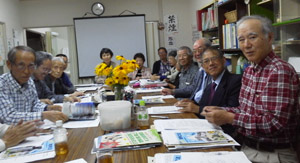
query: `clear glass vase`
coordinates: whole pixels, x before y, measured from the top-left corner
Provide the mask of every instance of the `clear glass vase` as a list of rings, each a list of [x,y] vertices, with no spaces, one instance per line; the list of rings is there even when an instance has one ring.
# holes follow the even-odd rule
[[[122,85],[115,85],[114,88],[115,100],[123,100],[124,98],[124,92],[125,94],[124,87],[126,86]]]

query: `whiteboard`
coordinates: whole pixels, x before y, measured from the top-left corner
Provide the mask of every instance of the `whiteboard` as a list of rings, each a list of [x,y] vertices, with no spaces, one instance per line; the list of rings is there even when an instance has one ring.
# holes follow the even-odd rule
[[[109,48],[114,52],[113,61],[118,64],[120,63],[116,61],[115,56],[120,55],[124,56],[127,59],[133,59],[134,54],[139,53],[139,52],[144,54],[147,59],[146,37],[145,26],[145,15],[131,15],[129,16],[119,16],[101,17],[79,18],[74,18],[74,22],[75,30],[77,53],[78,69],[78,73],[79,78],[95,76],[94,71],[95,66],[103,61],[100,58],[100,52],[102,48]],[[147,61],[145,61],[145,66],[147,66]]]

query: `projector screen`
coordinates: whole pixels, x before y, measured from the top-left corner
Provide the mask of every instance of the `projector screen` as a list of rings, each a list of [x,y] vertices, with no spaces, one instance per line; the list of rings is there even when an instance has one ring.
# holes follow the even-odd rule
[[[94,71],[95,66],[103,61],[100,58],[100,52],[102,48],[109,48],[113,51],[114,55],[112,60],[118,64],[120,63],[114,58],[118,55],[122,55],[127,59],[133,59],[134,54],[139,53],[139,52],[144,54],[147,60],[146,38],[145,25],[145,15],[131,15],[129,16],[119,16],[103,17],[81,18],[74,18],[75,34],[76,38],[77,54],[79,78],[95,76]],[[147,66],[147,61],[145,61],[144,65]]]

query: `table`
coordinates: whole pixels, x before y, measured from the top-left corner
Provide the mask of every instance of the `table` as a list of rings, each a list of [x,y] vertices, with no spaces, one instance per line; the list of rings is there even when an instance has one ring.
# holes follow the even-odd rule
[[[68,144],[69,150],[68,154],[61,156],[56,156],[55,158],[41,161],[37,162],[49,163],[54,162],[63,162],[81,158],[85,159],[88,163],[94,163],[96,159],[95,155],[90,154],[93,146],[93,142],[94,138],[104,134],[104,132],[99,125],[98,127],[90,128],[72,129],[68,129]],[[155,153],[163,153],[167,152],[167,148],[163,145],[162,146],[148,149],[140,150],[136,150],[120,151],[116,152],[116,150],[113,155],[115,163],[147,163],[147,156],[154,156]],[[180,114],[170,114],[166,115],[171,119],[180,118],[199,118],[192,113],[182,113]],[[224,147],[220,148],[202,149],[192,150],[188,150],[191,151],[203,152],[220,151],[232,151],[232,148],[228,147]],[[161,106],[173,104],[178,100],[175,99],[164,99],[166,103],[159,105]],[[156,118],[150,118],[150,124],[153,124],[153,120]],[[153,104],[151,105],[146,105],[149,106],[158,106]],[[143,95],[139,95],[138,98],[142,96]]]

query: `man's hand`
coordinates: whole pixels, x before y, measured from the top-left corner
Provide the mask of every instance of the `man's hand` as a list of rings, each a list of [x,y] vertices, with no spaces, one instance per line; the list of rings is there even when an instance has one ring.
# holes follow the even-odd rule
[[[162,89],[161,94],[164,95],[172,95],[173,93],[172,89],[167,88],[163,88],[165,89]]]
[[[193,102],[182,102],[178,104],[177,107],[182,107],[184,108],[179,110],[179,111],[184,112],[188,112],[197,113],[198,115],[199,111],[199,106],[197,105]]]
[[[84,92],[82,91],[77,91],[69,95],[72,97],[76,97],[85,95],[84,94]]]
[[[81,101],[80,98],[72,96],[66,97],[68,96],[64,97],[64,101],[75,102],[80,102]]]
[[[178,106],[182,103],[189,102],[193,102],[193,100],[188,99],[185,99],[178,101],[173,105]]]
[[[157,75],[153,75],[149,78],[154,81],[156,80],[159,80],[160,78],[161,77]]]
[[[54,103],[50,100],[48,99],[40,99],[40,101],[46,104],[51,105]]]
[[[222,108],[215,106],[205,106],[201,114],[202,116],[206,116],[205,117],[208,121],[217,125],[230,124],[232,125],[235,114],[222,109]]]
[[[58,105],[48,105],[47,108],[48,111],[62,111],[62,106]]]
[[[33,121],[30,121],[23,123],[23,120],[20,120],[17,125],[13,126],[10,126],[5,133],[2,139],[4,142],[6,146],[6,148],[17,145],[18,144],[28,137],[30,136],[34,136],[36,134],[37,130],[37,124],[38,124],[37,120]]]
[[[55,111],[45,111],[41,113],[43,114],[42,115],[43,119],[47,119],[53,122],[56,122],[58,120],[62,120],[64,122],[68,120],[68,117],[66,115],[61,112]]]

